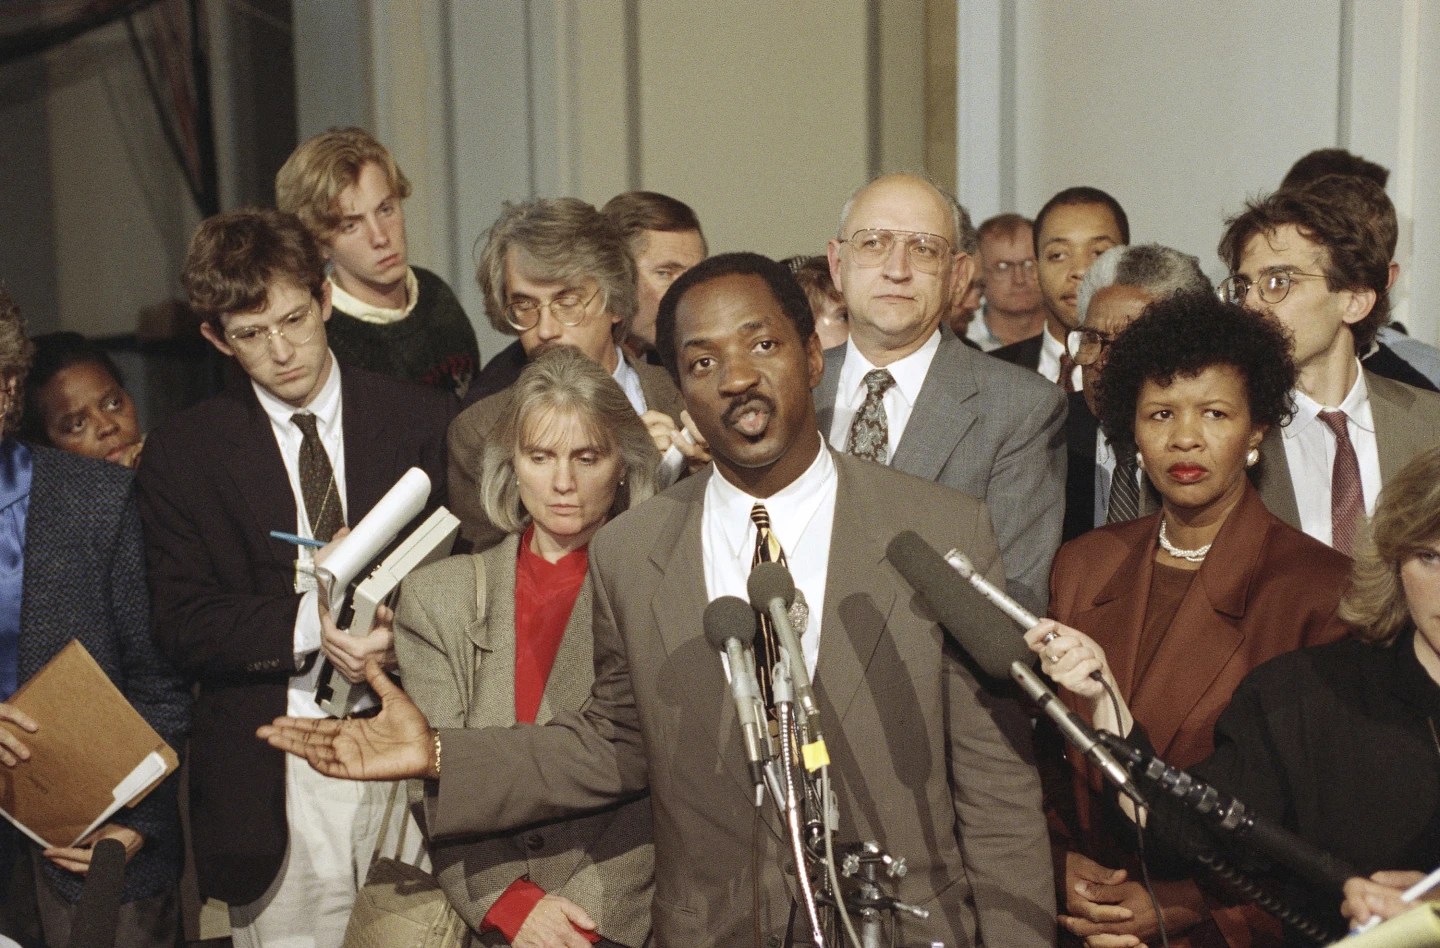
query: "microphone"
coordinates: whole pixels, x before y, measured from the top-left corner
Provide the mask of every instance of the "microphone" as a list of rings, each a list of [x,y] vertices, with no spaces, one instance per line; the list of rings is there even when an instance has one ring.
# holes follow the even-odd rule
[[[710,645],[728,656],[730,675],[730,686],[742,732],[750,772],[757,789],[757,807],[763,799],[764,766],[769,757],[768,731],[754,667],[754,656],[751,647],[755,633],[755,614],[751,607],[737,596],[724,596],[710,602],[704,611],[703,622],[706,640]]]
[[[105,838],[97,842],[93,847],[90,866],[75,912],[71,934],[66,948],[111,948],[115,943],[117,919],[124,883],[125,861],[125,848],[117,839]]]
[[[1038,706],[1052,719],[1066,739],[1099,769],[1109,781],[1142,807],[1148,805],[1128,772],[1102,743],[1102,738],[1097,732],[1067,708],[1033,671],[1026,662],[1016,661],[1010,667],[1011,676]]]
[[[966,555],[957,548],[950,550],[944,557],[945,562],[987,600],[1028,631],[1038,624],[1040,620],[978,572]]]
[[[960,647],[989,675],[996,678],[1008,677],[1013,662],[1029,663],[1033,658],[1024,642],[978,592],[967,585],[956,581],[953,569],[933,548],[914,532],[906,530],[900,533],[887,545],[886,558],[936,614],[940,622]],[[1024,609],[987,583],[996,594],[1010,601],[1015,609]]]
[[[1211,826],[1225,831],[1237,840],[1248,842],[1255,851],[1309,882],[1338,895],[1342,893],[1345,882],[1359,873],[1352,867],[1281,826],[1250,810],[1241,802],[1180,769],[1172,767],[1153,754],[1147,753],[1108,733],[1101,733],[1098,738],[1127,760],[1129,767],[1145,780],[1181,801],[1189,811],[1203,818]]]
[[[788,656],[788,663],[796,697],[805,718],[811,742],[803,748],[807,769],[812,771],[829,762],[819,724],[819,711],[800,641],[790,621],[788,609],[796,594],[793,578],[786,567],[777,562],[756,564],[749,576],[747,590],[752,608],[769,615],[782,649]]]
[[[945,555],[945,561],[983,597],[1028,631],[1039,623],[1039,619],[1004,592],[995,586],[976,570],[966,555],[958,549],[952,549]],[[1090,673],[1089,678],[1104,684],[1104,677],[1099,669]],[[1052,629],[1043,639],[1043,644],[1047,644],[1058,636]]]

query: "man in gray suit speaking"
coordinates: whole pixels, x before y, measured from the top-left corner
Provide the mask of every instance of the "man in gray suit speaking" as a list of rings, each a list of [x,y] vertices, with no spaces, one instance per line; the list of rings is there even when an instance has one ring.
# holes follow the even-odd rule
[[[893,882],[895,898],[928,909],[930,917],[899,920],[893,944],[1044,946],[1054,944],[1053,887],[1028,721],[1016,703],[986,686],[885,556],[888,540],[907,528],[942,550],[957,545],[994,581],[1002,572],[984,504],[957,492],[825,448],[810,397],[824,366],[806,296],[784,266],[754,254],[728,254],[706,260],[679,278],[661,302],[656,347],[679,382],[688,409],[716,463],[606,525],[590,545],[596,679],[586,708],[537,727],[433,731],[408,698],[373,671],[386,705],[375,719],[321,722],[280,719],[260,735],[328,774],[366,778],[413,776],[439,781],[426,820],[434,836],[497,832],[583,811],[650,790],[655,833],[655,944],[690,947],[809,943],[794,910],[795,878],[780,821],[770,807],[758,811],[724,667],[701,633],[706,601],[743,591],[754,553],[777,542],[810,609],[797,631],[825,726],[842,843],[873,840],[908,863],[908,874]]]
[[[818,422],[832,447],[959,490],[986,503],[999,545],[1009,594],[1039,615],[1045,611],[1051,560],[1059,545],[1064,508],[1065,446],[1062,428],[1066,410],[1063,393],[1037,375],[970,349],[941,323],[953,294],[964,292],[974,270],[973,260],[958,248],[959,213],[953,199],[929,182],[911,174],[881,176],[855,193],[842,210],[838,235],[828,243],[831,274],[846,300],[850,323],[850,342],[826,353],[824,377],[815,393]]]

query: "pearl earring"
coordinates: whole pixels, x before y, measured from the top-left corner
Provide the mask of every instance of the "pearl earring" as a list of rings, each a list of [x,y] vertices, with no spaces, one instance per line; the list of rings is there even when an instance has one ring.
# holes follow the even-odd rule
[[[1143,454],[1137,449],[1135,456],[1136,467],[1142,470],[1144,469],[1144,461]]]
[[[1253,448],[1248,451],[1245,459],[1247,468],[1252,467],[1259,461],[1260,455],[1258,448]]]

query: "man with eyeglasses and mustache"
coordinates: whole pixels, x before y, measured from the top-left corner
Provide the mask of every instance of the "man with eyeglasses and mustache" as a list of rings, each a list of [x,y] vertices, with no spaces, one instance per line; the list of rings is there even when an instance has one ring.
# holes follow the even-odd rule
[[[444,502],[444,434],[454,410],[453,395],[338,363],[327,342],[326,323],[333,311],[321,248],[296,216],[272,210],[244,210],[208,218],[192,238],[182,277],[191,310],[201,319],[201,334],[241,371],[226,391],[179,414],[151,434],[137,476],[157,644],[176,669],[199,684],[190,743],[190,825],[201,894],[228,903],[235,945],[339,946],[385,810],[386,789],[331,780],[254,751],[251,732],[280,711],[306,718],[325,717],[315,698],[322,648],[338,667],[370,657],[393,661],[389,631],[349,637],[321,616],[311,548],[272,538],[272,530],[324,542],[362,518],[410,467],[421,467],[431,478],[430,508]]]
[[[681,459],[696,465],[709,461],[701,440],[692,430],[682,434],[682,400],[667,371],[625,354],[621,346],[630,333],[637,306],[635,264],[624,239],[614,223],[589,204],[574,197],[507,203],[490,230],[476,272],[491,323],[497,331],[517,337],[528,360],[556,345],[571,345],[610,372],[646,425],[662,454],[673,444]],[[486,517],[480,503],[480,483],[484,443],[510,398],[509,383],[497,388],[485,378],[492,370],[489,364],[475,386],[488,393],[456,416],[448,435],[451,508],[462,522],[462,536],[477,552],[498,542],[505,536]],[[494,371],[510,371],[497,364]]]
[[[849,342],[826,353],[824,377],[815,392],[818,421],[832,447],[965,492],[987,504],[1001,554],[1010,595],[1037,613],[1044,613],[1052,557],[1059,544],[1064,501],[1063,392],[1036,374],[985,356],[966,345],[941,323],[955,293],[964,293],[974,271],[973,259],[958,248],[960,211],[951,197],[925,179],[908,173],[882,176],[856,192],[842,210],[839,231],[828,248],[832,277],[846,299],[851,331]]]
[[[1285,189],[1247,205],[1244,211],[1228,220],[1218,251],[1232,273],[1220,286],[1221,297],[1279,321],[1292,334],[1299,379],[1295,394],[1296,413],[1290,425],[1268,431],[1262,444],[1257,485],[1268,509],[1288,523],[1350,556],[1361,520],[1373,512],[1380,489],[1411,457],[1440,439],[1440,396],[1363,370],[1357,355],[1368,347],[1389,317],[1388,289],[1391,254],[1381,222],[1368,210],[1384,193],[1374,182],[1328,177],[1298,189]]]

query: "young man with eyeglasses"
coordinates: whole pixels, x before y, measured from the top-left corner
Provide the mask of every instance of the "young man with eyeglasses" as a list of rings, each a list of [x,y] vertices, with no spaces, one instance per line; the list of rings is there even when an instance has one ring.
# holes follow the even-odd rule
[[[964,293],[973,272],[973,260],[959,249],[959,210],[953,199],[927,180],[907,173],[882,176],[856,192],[842,210],[839,231],[828,247],[832,278],[845,297],[850,320],[850,341],[827,352],[824,378],[814,392],[821,429],[832,447],[965,492],[987,504],[1003,560],[1010,595],[1041,614],[1047,601],[1050,562],[1059,543],[1063,508],[1063,395],[1042,379],[969,348],[942,323],[954,293]]]
[[[156,641],[175,667],[199,684],[190,748],[190,823],[201,894],[228,903],[236,946],[340,945],[358,881],[364,879],[386,800],[384,789],[333,781],[254,751],[251,733],[277,713],[323,718],[314,696],[321,650],[353,658],[390,653],[389,632],[351,638],[322,623],[310,549],[272,538],[273,530],[327,542],[341,526],[356,524],[407,469],[418,465],[432,478],[431,508],[444,500],[444,434],[454,409],[452,395],[339,364],[327,344],[326,323],[331,315],[330,290],[320,249],[297,218],[280,212],[251,210],[219,215],[202,223],[192,241],[181,278],[204,337],[245,374],[224,392],[180,414],[151,434],[138,473]]]
[[[1363,370],[1358,358],[1390,316],[1388,294],[1391,252],[1381,220],[1368,210],[1384,192],[1372,182],[1330,177],[1299,189],[1284,189],[1248,205],[1228,221],[1218,251],[1232,273],[1220,286],[1222,297],[1280,322],[1292,334],[1299,375],[1294,419],[1286,427],[1269,431],[1261,445],[1258,486],[1268,509],[1292,525],[1350,555],[1358,521],[1373,512],[1382,484],[1414,455],[1440,439],[1440,396]]]
[[[1212,292],[1213,288],[1195,257],[1159,244],[1113,247],[1091,264],[1077,292],[1077,327],[1067,335],[1067,350],[1082,372],[1083,390],[1070,394],[1066,428],[1067,453],[1066,508],[1062,540],[1069,540],[1096,527],[1149,514],[1157,508],[1157,502],[1132,457],[1117,457],[1098,425],[1097,392],[1109,344],[1152,303],[1181,293]]]
[[[628,336],[637,306],[635,263],[616,225],[589,204],[574,197],[507,203],[490,230],[476,272],[491,323],[497,331],[517,337],[527,360],[556,345],[571,345],[610,372],[650,431],[662,453],[674,442],[681,453],[697,461],[706,456],[691,441],[679,436],[683,403],[667,372],[624,353],[620,346]],[[451,507],[462,522],[462,537],[479,551],[504,538],[482,511],[479,490],[484,444],[506,404],[518,366],[490,363],[477,381],[477,387],[486,394],[459,414],[448,435]],[[503,384],[497,386],[489,375],[503,372]]]
[[[1046,312],[1038,285],[1032,222],[1019,214],[1005,213],[983,221],[978,230],[979,243],[978,268],[985,287],[984,307],[971,322],[967,334],[968,338],[987,352],[1037,336],[1044,328]]]
[[[409,264],[404,202],[410,196],[410,184],[387,149],[362,128],[333,128],[303,142],[289,157],[276,176],[277,207],[298,217],[314,236],[329,264],[332,317],[328,330],[331,348],[346,364],[435,387],[463,398],[479,368],[479,352],[474,328],[451,288],[435,273]]]

